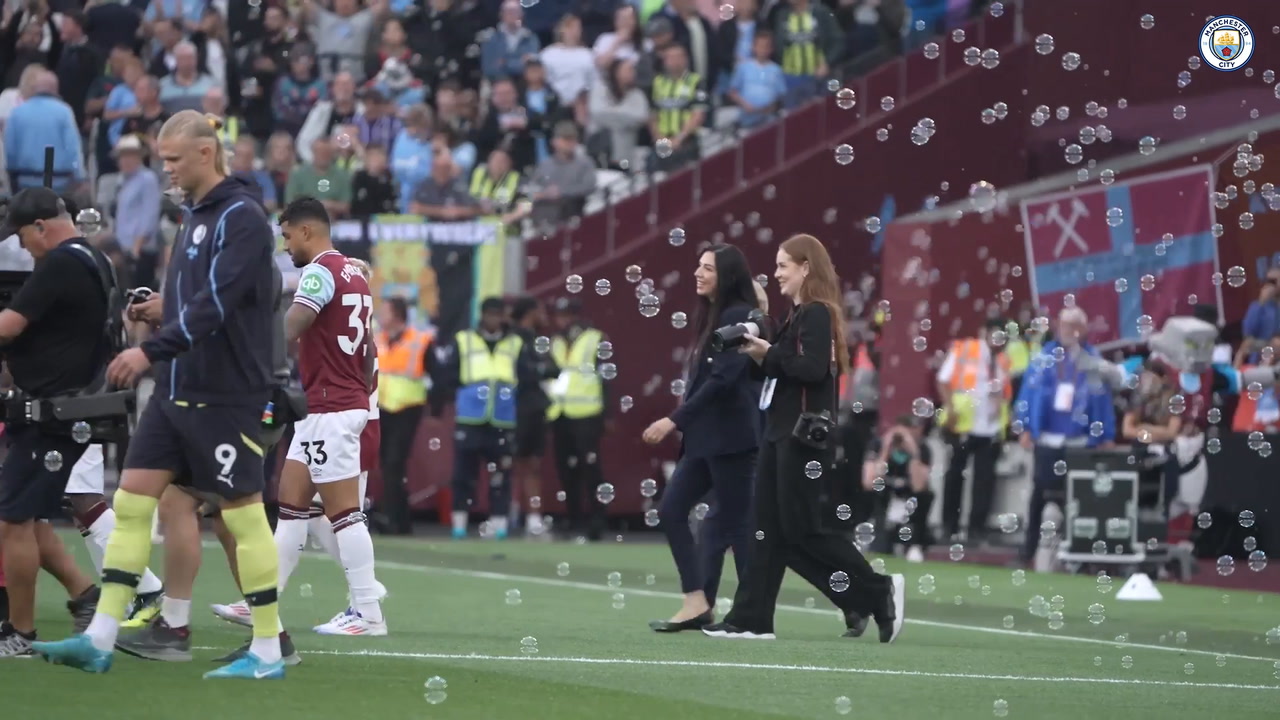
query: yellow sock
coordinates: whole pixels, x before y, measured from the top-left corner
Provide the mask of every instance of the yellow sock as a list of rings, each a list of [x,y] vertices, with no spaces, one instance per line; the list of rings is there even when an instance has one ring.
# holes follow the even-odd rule
[[[236,554],[242,591],[249,604],[255,638],[275,638],[279,631],[278,584],[278,558],[273,536],[262,503],[222,510],[222,517],[228,529],[236,541]]]
[[[131,493],[122,489],[116,491],[113,504],[116,517],[116,524],[107,542],[103,563],[102,589],[97,611],[117,620],[123,620],[127,607],[134,597],[139,579],[148,565],[151,548],[151,521],[158,504],[158,499]]]

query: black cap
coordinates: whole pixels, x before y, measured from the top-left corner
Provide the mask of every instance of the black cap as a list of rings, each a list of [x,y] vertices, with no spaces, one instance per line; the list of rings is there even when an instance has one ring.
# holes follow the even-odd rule
[[[6,238],[17,233],[19,229],[40,220],[49,220],[68,214],[66,206],[57,193],[50,189],[42,187],[24,189],[8,200],[4,210],[4,220],[0,227],[0,238]]]

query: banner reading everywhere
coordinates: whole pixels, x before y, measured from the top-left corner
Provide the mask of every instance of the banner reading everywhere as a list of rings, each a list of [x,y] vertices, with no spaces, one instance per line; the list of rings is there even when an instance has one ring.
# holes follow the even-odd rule
[[[1190,313],[1193,303],[1222,305],[1221,287],[1213,285],[1213,274],[1219,270],[1218,246],[1211,229],[1215,219],[1211,200],[1212,166],[1202,165],[1107,186],[1050,195],[1023,201],[1021,208],[1030,275],[1030,288],[1035,304],[1053,313],[1062,308],[1069,293],[1091,318],[1090,339],[1094,343],[1141,337],[1143,327],[1159,328],[1167,316]]]

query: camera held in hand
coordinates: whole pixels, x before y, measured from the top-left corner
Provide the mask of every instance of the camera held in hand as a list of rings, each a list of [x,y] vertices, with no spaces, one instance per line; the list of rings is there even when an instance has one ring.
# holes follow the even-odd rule
[[[826,448],[833,431],[835,423],[829,412],[825,410],[819,413],[803,412],[797,419],[793,434],[795,440],[809,447],[821,450]]]
[[[714,331],[711,338],[711,349],[718,352],[728,349],[739,347],[745,344],[747,335],[760,337],[765,318],[763,310],[755,309],[748,316],[747,322],[722,327]]]

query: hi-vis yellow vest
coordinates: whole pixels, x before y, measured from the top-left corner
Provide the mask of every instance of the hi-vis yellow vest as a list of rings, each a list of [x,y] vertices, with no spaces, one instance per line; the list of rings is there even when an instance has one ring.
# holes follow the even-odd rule
[[[463,330],[455,334],[459,364],[459,386],[456,397],[456,422],[465,425],[478,425],[489,424],[501,428],[514,428],[516,420],[516,407],[517,361],[524,342],[519,335],[512,333],[498,341],[491,352],[487,341],[473,330]]]
[[[1021,339],[1010,339],[1005,348],[1004,352],[1009,358],[1009,367],[1012,377],[1018,377],[1025,373],[1030,364],[1030,358],[1039,355],[1041,348],[1040,342],[1034,340],[1029,343]]]
[[[982,369],[983,341],[975,338],[953,341],[951,350],[955,359],[955,365],[949,381],[950,405],[955,415],[953,429],[956,433],[967,433],[973,429],[978,399],[982,396],[990,393],[990,388],[977,388],[977,379]],[[1007,426],[1009,419],[1009,408],[1012,397],[1012,390],[1009,358],[1003,353],[996,355],[996,363],[1001,375],[1001,396],[999,426],[1001,430]]]
[[[552,385],[549,395],[551,402],[546,415],[549,420],[555,420],[562,416],[568,419],[579,419],[600,416],[603,412],[603,388],[601,380],[596,373],[596,352],[604,335],[598,330],[590,328],[583,331],[570,346],[562,336],[554,339],[552,345],[552,357],[561,369],[561,375]]]
[[[424,405],[427,399],[427,392],[423,370],[423,358],[432,340],[432,334],[409,327],[404,330],[398,342],[392,344],[384,331],[377,335],[379,378],[379,407],[385,411],[395,413],[408,407]]]

